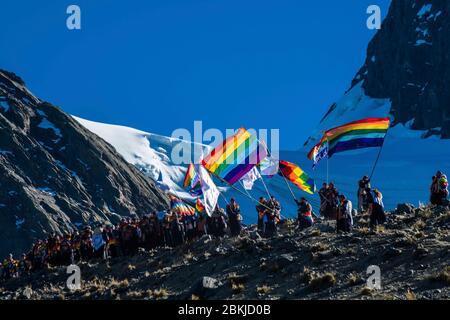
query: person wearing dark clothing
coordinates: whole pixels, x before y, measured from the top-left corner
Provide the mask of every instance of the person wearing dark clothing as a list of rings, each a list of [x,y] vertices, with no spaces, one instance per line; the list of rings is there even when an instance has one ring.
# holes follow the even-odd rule
[[[265,232],[266,237],[271,237],[277,234],[277,225],[280,220],[280,213],[281,207],[278,201],[272,196],[270,200],[269,200],[267,204],[268,208],[266,211],[266,214]]]
[[[256,206],[256,210],[258,215],[257,220],[257,229],[262,233],[264,233],[264,219],[266,211],[267,207],[266,209],[267,202],[265,198],[260,196],[258,205]]]
[[[313,210],[311,204],[306,200],[303,196],[299,202],[296,198],[295,201],[298,207],[297,216],[298,214],[297,220],[299,229],[302,230],[309,227],[313,226],[314,222],[314,220],[312,216],[312,212]]]
[[[447,176],[440,171],[438,171],[434,177],[433,175],[432,182],[430,189],[430,200],[431,204],[436,205],[443,205],[448,201],[446,201],[449,194],[448,189],[448,183]]]
[[[207,224],[209,217],[206,217],[208,216],[204,214],[200,214],[198,218],[198,221],[196,227],[197,237],[199,238],[209,233],[209,231],[207,225]]]
[[[66,235],[61,242],[60,249],[61,264],[63,265],[67,265],[75,263],[74,262],[74,257],[71,239],[70,235]]]
[[[225,213],[223,209],[217,206],[211,217],[212,221],[212,225],[213,235],[217,237],[222,237],[225,235],[227,226],[225,217]]]
[[[174,246],[178,246],[183,244],[185,239],[185,233],[184,226],[181,222],[177,214],[173,213],[174,218],[173,219],[171,223],[171,231],[173,239],[173,244]]]
[[[87,226],[83,231],[81,235],[80,253],[81,257],[84,261],[88,261],[89,260],[93,257],[94,251],[92,240],[92,237],[93,233],[90,226]]]
[[[169,212],[165,214],[162,225],[163,229],[164,239],[164,243],[166,246],[173,247],[174,245],[174,243],[171,230],[171,226],[173,218],[171,213]]]
[[[120,251],[120,232],[115,226],[107,228],[108,238],[108,246],[107,244],[108,250],[108,257],[113,258],[115,258],[119,256],[121,252]]]
[[[352,205],[351,201],[347,199],[344,195],[339,195],[339,205],[337,209],[336,222],[336,226],[337,232],[350,232],[352,228],[353,223],[352,212]]]
[[[384,209],[383,198],[381,192],[375,189],[373,190],[368,190],[368,203],[369,207],[368,211],[370,216],[370,221],[369,226],[372,231],[378,225],[383,225],[386,221],[386,217]]]
[[[228,218],[229,225],[231,236],[238,236],[240,233],[242,228],[241,225],[241,220],[242,220],[239,203],[238,205],[235,200],[235,199],[231,198],[230,202],[226,207],[226,211]]]
[[[324,217],[329,220],[333,220],[336,219],[336,216],[338,204],[338,191],[335,187],[333,183],[331,182],[328,187],[328,189],[325,196],[326,205],[325,206]]]
[[[370,184],[370,180],[368,176],[364,176],[358,183],[358,189],[357,193],[358,203],[358,209],[361,213],[367,210],[368,208],[368,199],[369,195],[367,191],[366,190],[371,188]]]

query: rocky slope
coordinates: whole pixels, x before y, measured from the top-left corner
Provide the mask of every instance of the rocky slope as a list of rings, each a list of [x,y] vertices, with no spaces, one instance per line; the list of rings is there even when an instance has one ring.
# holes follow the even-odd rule
[[[448,85],[450,78],[450,8],[450,2],[446,0],[402,0],[400,1],[391,1],[391,6],[381,28],[369,43],[365,62],[352,81],[351,86],[346,95],[354,88],[361,85],[365,95],[375,100],[372,106],[363,112],[368,116],[387,116],[389,109],[379,114],[371,114],[378,107],[375,99],[385,99],[391,103],[390,112],[394,119],[392,125],[405,124],[409,129],[426,131],[423,136],[437,135],[443,138],[450,138],[450,92]],[[336,110],[343,107],[337,102],[332,105],[321,121],[322,124],[331,118],[334,125],[340,125],[351,119],[345,119],[339,120],[339,114],[343,114],[347,110]],[[364,108],[364,104],[360,103],[353,111],[357,114],[358,109]],[[352,100],[351,104],[358,104]]]
[[[144,251],[133,257],[118,258],[107,263],[101,262],[84,263],[80,265],[82,282],[82,290],[71,292],[65,286],[67,277],[65,268],[53,268],[22,279],[14,279],[0,285],[0,299],[450,299],[450,208],[419,208],[403,205],[389,216],[388,224],[374,233],[367,232],[367,216],[356,217],[357,226],[352,234],[334,234],[334,223],[320,223],[305,232],[298,232],[290,220],[281,227],[279,237],[265,240],[255,233],[254,226],[250,226],[239,238],[210,239],[207,235],[193,244],[173,249],[163,248],[148,252]],[[378,265],[381,270],[381,290],[372,290],[366,287],[366,268],[371,265]]]
[[[49,103],[40,101],[27,90],[23,81],[14,74],[0,70],[0,257],[10,252],[16,253],[23,252],[37,238],[44,238],[48,233],[67,231],[87,222],[102,221],[117,221],[119,215],[143,214],[155,209],[167,208],[167,200],[164,195],[154,184],[152,180],[144,176],[133,166],[129,164],[106,142],[86,129],[65,112]]]

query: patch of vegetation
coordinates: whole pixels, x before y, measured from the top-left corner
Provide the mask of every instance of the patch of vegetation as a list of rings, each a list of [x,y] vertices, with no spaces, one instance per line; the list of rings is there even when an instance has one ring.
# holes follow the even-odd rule
[[[412,290],[408,289],[405,295],[405,298],[408,300],[417,300],[416,296],[414,292]]]
[[[363,296],[372,296],[374,292],[374,290],[373,289],[366,286],[364,287],[363,287],[360,293]]]
[[[337,281],[335,276],[336,275],[330,272],[329,272],[322,274],[318,274],[313,277],[311,281],[309,281],[308,286],[311,290],[316,291],[320,291],[327,288],[331,287],[335,285]]]
[[[313,245],[310,249],[310,250],[312,253],[321,252],[325,251],[329,249],[329,245],[325,243],[320,242]]]
[[[271,287],[266,285],[261,285],[263,286],[258,286],[257,289],[256,288],[258,294],[263,295],[268,294],[272,289]]]
[[[446,266],[442,271],[433,275],[429,278],[430,280],[443,283],[448,286],[450,285],[450,266]]]
[[[415,222],[412,228],[418,230],[422,230],[426,227],[426,223],[421,219],[419,219],[419,220]]]
[[[363,280],[356,272],[352,272],[348,277],[348,283],[350,286],[354,286],[359,284],[363,282]]]

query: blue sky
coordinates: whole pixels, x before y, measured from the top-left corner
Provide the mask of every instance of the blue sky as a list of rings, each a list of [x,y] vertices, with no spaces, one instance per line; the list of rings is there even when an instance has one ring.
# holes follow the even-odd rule
[[[294,149],[299,148],[331,104],[348,88],[353,77],[364,61],[367,44],[376,31],[366,29],[366,8],[372,4],[380,5],[384,17],[391,0],[333,0],[311,1],[287,0],[272,1],[258,0],[141,0],[121,1],[99,0],[46,1],[16,0],[3,3],[0,13],[0,68],[15,72],[25,80],[29,88],[39,97],[55,104],[70,113],[90,120],[129,126],[146,131],[167,135],[177,128],[193,129],[193,120],[202,120],[204,128],[279,128],[281,149]],[[82,12],[82,31],[69,31],[66,27],[66,8],[71,4],[80,5]]]

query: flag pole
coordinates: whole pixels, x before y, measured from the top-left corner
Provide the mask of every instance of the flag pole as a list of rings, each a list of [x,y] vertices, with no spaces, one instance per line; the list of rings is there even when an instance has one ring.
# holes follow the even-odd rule
[[[223,179],[219,176],[214,173],[210,172],[210,173],[221,181],[221,182],[226,184],[238,192],[246,197],[247,197],[253,201],[257,203],[259,203],[259,201],[254,198],[250,195],[249,195],[237,188],[233,185],[228,183],[227,181]],[[264,206],[267,209],[271,210],[272,209],[263,204],[260,205]]]
[[[329,141],[327,136],[327,186],[329,183],[329,154],[328,156],[329,148]]]
[[[370,175],[369,180],[371,180],[373,176],[374,172],[380,157],[384,144],[384,139],[383,142],[380,148],[376,159]]]
[[[270,193],[266,184],[261,173],[261,171],[259,175],[265,189],[269,198],[270,198]]]
[[[246,194],[250,197],[251,197],[251,194],[249,192],[244,186],[241,180],[239,180],[239,182]]]
[[[279,172],[281,172],[283,178],[285,182],[288,187],[291,194],[295,202],[295,200],[297,200],[291,188],[290,187],[289,183],[287,181],[286,177],[285,177],[283,172],[280,169]],[[266,147],[266,149],[268,156],[272,158],[271,154],[269,150],[265,144],[264,142],[264,144]],[[270,197],[270,195],[267,189],[266,189],[269,195],[269,199]],[[275,159],[278,161],[279,161],[279,159]],[[264,185],[266,184],[263,181]]]
[[[220,190],[219,193],[222,197],[227,205],[229,204],[228,200],[226,198],[222,193]]]
[[[388,129],[385,135],[381,146],[380,147],[378,154],[373,167],[371,173],[369,177],[369,180],[371,180],[375,171],[376,167],[381,155],[382,149],[383,149],[385,140],[389,131]]]
[[[295,196],[295,195],[292,190],[287,180],[287,179],[282,171],[283,170],[279,170],[280,174],[281,173],[284,180],[295,202],[297,199]]]

